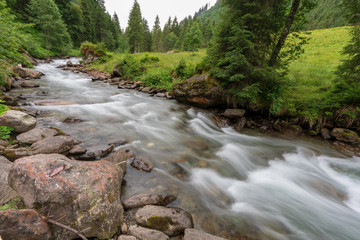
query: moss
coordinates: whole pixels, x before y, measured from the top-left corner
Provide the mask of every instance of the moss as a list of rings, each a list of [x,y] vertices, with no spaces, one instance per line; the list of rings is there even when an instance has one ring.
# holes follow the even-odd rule
[[[22,200],[18,197],[16,197],[5,204],[1,206],[0,207],[0,211],[12,209],[24,209],[25,207],[25,206]]]
[[[55,127],[52,126],[48,128],[51,129],[58,131],[58,134],[61,135],[65,135],[65,133],[61,130]]]
[[[170,217],[165,217],[155,216],[151,216],[147,221],[146,225],[151,228],[161,231],[165,231],[169,228],[169,224],[173,222],[172,221]]]

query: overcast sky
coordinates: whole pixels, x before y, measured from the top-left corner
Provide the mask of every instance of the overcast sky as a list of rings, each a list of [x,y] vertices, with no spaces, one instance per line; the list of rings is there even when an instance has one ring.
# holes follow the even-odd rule
[[[157,14],[159,17],[162,28],[166,22],[171,15],[172,20],[176,15],[179,22],[187,16],[192,15],[202,7],[209,3],[212,7],[216,2],[216,0],[138,0],[142,13],[142,17],[146,19],[149,23],[151,30],[155,20]],[[129,14],[135,0],[105,0],[105,5],[108,12],[109,12],[112,16],[115,10],[120,20],[120,24],[123,29],[127,27]]]

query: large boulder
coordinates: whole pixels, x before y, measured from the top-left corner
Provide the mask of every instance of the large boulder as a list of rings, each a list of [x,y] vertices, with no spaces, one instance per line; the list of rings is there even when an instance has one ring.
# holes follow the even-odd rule
[[[12,166],[12,162],[9,161],[9,160],[2,156],[0,156],[0,206],[6,203],[17,196],[16,192],[8,185],[8,181],[7,180],[8,174]]]
[[[58,133],[56,130],[47,128],[35,128],[29,131],[18,135],[16,138],[19,142],[27,144],[32,144],[45,138],[52,137],[56,136]]]
[[[106,161],[83,162],[71,160],[62,155],[56,154],[42,154],[23,158],[16,161],[10,171],[8,179],[10,185],[19,195],[27,208],[35,208],[42,212],[45,216],[49,216],[60,223],[73,228],[81,232],[85,237],[96,237],[102,239],[110,239],[117,231],[122,222],[123,216],[123,210],[120,198],[121,186],[123,175],[121,170],[111,163]],[[70,239],[78,237],[75,234],[63,228],[53,225],[51,227],[54,239]]]
[[[160,231],[155,230],[142,227],[134,225],[129,228],[129,230],[128,234],[129,234],[136,237],[137,239],[142,240],[168,240],[169,238],[168,236]]]
[[[14,110],[9,110],[4,112],[4,114],[0,116],[0,125],[3,126],[9,126],[13,128],[15,132],[20,133],[26,132],[34,128],[37,122],[35,118],[23,112]]]
[[[177,208],[169,208],[161,206],[149,205],[139,209],[136,213],[136,222],[140,225],[145,227],[149,227],[163,232],[168,235],[171,236],[177,235],[183,233],[185,229],[189,228],[193,228],[193,220],[191,214],[181,209]]]
[[[201,75],[196,75],[185,81],[174,85],[173,90],[173,96],[180,102],[203,108],[207,108],[223,106],[227,105],[225,97],[226,94],[221,86],[216,80],[212,78],[207,74],[203,74]]]
[[[0,211],[0,239],[9,240],[50,240],[52,237],[49,226],[47,224],[40,215],[35,210],[27,209],[21,210],[12,210]]]
[[[194,229],[186,229],[185,231],[184,240],[226,240],[223,238],[219,237],[205,233],[201,231]]]
[[[17,74],[22,78],[40,79],[44,74],[38,71],[30,69],[23,68],[19,66],[16,66],[12,68],[12,71],[16,74]]]
[[[30,152],[33,154],[49,154],[53,153],[66,154],[72,149],[76,142],[72,137],[68,136],[57,136],[53,137],[49,137],[42,140],[38,141],[31,145]]]
[[[358,144],[360,141],[360,139],[357,133],[348,129],[340,128],[334,128],[331,133],[331,135],[339,141],[345,142],[347,143]]]
[[[176,200],[176,197],[175,197],[171,195],[164,197],[162,195],[144,194],[139,194],[141,195],[136,195],[131,197],[127,199],[123,202],[125,209],[129,209],[142,207],[148,205],[156,205],[165,206]]]

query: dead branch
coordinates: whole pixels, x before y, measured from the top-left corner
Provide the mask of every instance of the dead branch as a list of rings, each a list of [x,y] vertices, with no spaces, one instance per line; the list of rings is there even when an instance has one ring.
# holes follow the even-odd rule
[[[46,219],[46,221],[54,225],[58,226],[74,233],[78,235],[81,239],[85,240],[89,240],[87,238],[78,231],[75,229],[60,223],[56,221],[50,219]]]

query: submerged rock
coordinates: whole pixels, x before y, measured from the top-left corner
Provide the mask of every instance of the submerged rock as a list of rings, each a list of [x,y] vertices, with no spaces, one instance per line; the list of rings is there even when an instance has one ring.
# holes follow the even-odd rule
[[[94,146],[88,149],[87,150],[84,154],[79,157],[79,159],[84,160],[95,160],[104,157],[109,154],[113,151],[114,147],[113,145],[101,145],[97,146]]]
[[[207,74],[200,75],[196,75],[185,81],[174,85],[173,90],[173,95],[178,101],[192,105],[197,107],[206,108],[223,106],[227,105],[225,98],[225,93],[220,84],[216,80],[212,78]]]
[[[149,159],[142,157],[135,157],[131,163],[131,166],[141,171],[150,172],[153,170],[153,164]]]
[[[142,227],[138,226],[131,226],[129,229],[128,233],[133,236],[140,240],[168,240],[169,238],[168,236],[160,231],[155,230]]]
[[[8,183],[7,179],[8,175],[13,163],[9,161],[9,160],[2,156],[0,156],[0,206],[6,203],[17,196],[16,192],[8,185]],[[1,237],[1,233],[0,235]]]
[[[123,210],[120,198],[121,184],[123,176],[122,171],[110,162],[104,161],[84,162],[71,160],[62,155],[56,154],[42,154],[23,158],[16,161],[10,171],[8,179],[10,185],[19,195],[24,202],[27,208],[34,208],[40,211],[46,216],[51,216],[51,218],[65,225],[73,227],[87,237],[97,237],[101,239],[109,239],[115,234],[123,219]],[[75,234],[57,226],[51,226],[54,239],[70,239],[78,237]]]
[[[14,110],[9,110],[4,112],[4,114],[0,116],[0,125],[3,126],[9,126],[15,129],[13,130],[18,133],[22,133],[30,130],[34,128],[37,122],[35,118],[23,112]]]
[[[44,100],[37,100],[33,102],[35,105],[42,106],[49,106],[66,105],[75,105],[78,103],[59,99],[48,99]]]
[[[56,136],[59,133],[56,130],[47,128],[34,128],[34,129],[18,135],[16,138],[19,142],[27,144],[32,144],[45,138]]]
[[[133,196],[129,198],[123,202],[125,209],[129,209],[142,207],[146,205],[156,205],[165,206],[176,200],[176,197],[172,196],[172,195],[164,197],[161,195],[145,194],[141,194],[139,195]]]
[[[21,210],[12,210],[0,211],[0,235],[2,239],[7,240],[50,240],[52,237],[49,226],[47,224],[40,215],[35,210],[27,209]]]
[[[201,231],[194,229],[186,229],[185,231],[184,240],[226,240],[223,238],[219,237],[205,233]]]
[[[189,228],[193,228],[193,220],[191,214],[181,209],[177,208],[169,208],[161,206],[148,205],[139,209],[136,213],[136,221],[139,225],[152,228],[161,231],[170,236],[172,236],[183,233],[185,229]]]

